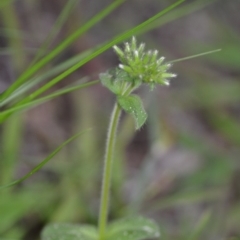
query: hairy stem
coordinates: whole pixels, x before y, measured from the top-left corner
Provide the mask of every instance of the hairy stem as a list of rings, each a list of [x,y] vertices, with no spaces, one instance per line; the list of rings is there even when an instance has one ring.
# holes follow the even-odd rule
[[[118,104],[119,103],[116,103],[113,109],[109,125],[108,134],[106,144],[106,149],[104,165],[104,171],[102,184],[101,195],[101,200],[99,218],[99,240],[104,240],[105,232],[107,223],[107,219],[109,206],[109,198],[110,192],[111,180],[114,150],[115,145],[115,141],[117,129],[118,124],[121,113],[121,109]]]

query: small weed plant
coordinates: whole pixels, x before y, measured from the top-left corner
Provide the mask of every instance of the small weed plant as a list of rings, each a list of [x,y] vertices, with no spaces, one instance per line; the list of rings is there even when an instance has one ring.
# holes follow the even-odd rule
[[[138,47],[135,36],[131,42],[126,42],[123,50],[117,46],[113,47],[121,62],[118,67],[100,75],[101,83],[113,93],[116,97],[116,102],[114,105],[109,125],[106,143],[106,148],[104,164],[104,171],[102,183],[101,202],[100,207],[98,229],[94,226],[63,224],[52,224],[46,227],[42,234],[42,240],[55,240],[59,239],[72,240],[123,240],[137,240],[160,237],[160,233],[157,225],[153,221],[139,216],[130,218],[117,220],[109,225],[107,223],[108,213],[110,198],[110,191],[112,171],[112,167],[114,159],[114,152],[117,129],[122,110],[134,116],[136,129],[140,129],[147,120],[147,115],[142,103],[141,98],[132,92],[142,86],[142,84],[148,84],[152,91],[156,84],[165,85],[169,85],[169,80],[177,75],[167,72],[172,64],[164,63],[164,57],[158,58],[158,51],[145,51],[145,44],[141,43]]]
[[[171,79],[176,77],[176,74],[170,72],[171,64],[175,61],[166,62],[164,57],[159,57],[158,50],[146,50],[144,43],[138,44],[135,37],[131,36],[145,32],[157,26],[156,22],[158,18],[179,5],[184,1],[180,0],[136,27],[131,29],[109,41],[93,49],[88,50],[70,59],[54,68],[40,74],[39,76],[35,74],[68,47],[71,43],[124,2],[123,0],[116,0],[82,27],[77,30],[48,54],[46,54],[49,41],[54,38],[54,34],[60,27],[59,23],[67,16],[64,11],[54,30],[48,40],[39,51],[30,66],[17,78],[15,82],[0,95],[0,123],[4,122],[14,113],[31,108],[64,94],[99,83],[99,80],[88,82],[78,83],[63,88],[45,96],[40,96],[50,88],[58,83],[89,61],[103,52],[112,47],[119,58],[120,64],[115,68],[99,75],[101,84],[114,94],[116,101],[113,108],[107,132],[105,155],[102,179],[101,195],[99,213],[98,226],[88,225],[80,225],[68,223],[51,223],[44,228],[41,235],[41,240],[135,240],[159,238],[160,234],[159,227],[153,220],[140,216],[135,216],[116,220],[108,224],[111,185],[113,164],[115,156],[114,152],[119,121],[122,111],[132,115],[135,121],[135,127],[137,131],[144,125],[147,119],[147,114],[145,110],[140,96],[133,92],[143,85],[148,85],[151,91],[158,85],[163,85],[168,86]],[[14,169],[14,161],[11,162],[11,166],[7,163],[3,163],[1,185],[0,189],[15,185],[23,181],[40,169],[67,144],[77,138],[82,132],[73,136],[63,143],[30,172],[18,180],[8,183],[12,176],[11,168]],[[123,48],[117,46],[117,44],[131,37],[130,42],[125,42]],[[183,60],[202,55],[197,55],[174,61]],[[12,193],[7,192],[12,200]],[[35,88],[41,83],[41,87]],[[74,0],[67,3],[72,4]],[[67,5],[65,9],[70,8]]]
[[[157,85],[163,85],[168,86],[171,79],[176,77],[176,74],[169,72],[171,64],[164,62],[164,57],[158,57],[158,50],[146,51],[144,42],[138,45],[135,37],[132,37],[131,42],[126,42],[123,49],[115,45],[113,49],[118,56],[121,63],[116,68],[101,74],[100,79],[103,86],[104,86],[115,95],[116,99],[112,112],[107,133],[103,178],[102,179],[101,198],[99,216],[98,227],[87,225],[57,224],[52,224],[46,227],[42,234],[42,240],[56,240],[60,239],[67,240],[139,240],[160,237],[160,232],[158,226],[154,221],[141,216],[137,216],[120,219],[108,224],[108,214],[110,199],[110,193],[112,169],[114,158],[114,152],[118,125],[122,110],[132,115],[135,121],[135,127],[137,131],[143,126],[147,119],[147,114],[143,106],[141,98],[133,92],[144,84],[149,85],[151,91]]]

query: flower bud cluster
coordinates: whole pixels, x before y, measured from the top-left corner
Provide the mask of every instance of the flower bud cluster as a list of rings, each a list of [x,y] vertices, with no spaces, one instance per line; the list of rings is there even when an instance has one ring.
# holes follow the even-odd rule
[[[169,85],[169,80],[174,77],[176,77],[176,74],[170,73],[168,71],[172,64],[167,63],[163,63],[164,57],[158,58],[158,50],[152,51],[144,51],[145,47],[145,43],[141,43],[138,47],[137,45],[136,38],[132,36],[132,40],[130,43],[126,42],[123,50],[117,46],[113,47],[121,62],[119,65],[119,68],[124,70],[129,76],[133,81],[141,81],[142,83],[146,83],[150,85],[152,90],[156,84]]]

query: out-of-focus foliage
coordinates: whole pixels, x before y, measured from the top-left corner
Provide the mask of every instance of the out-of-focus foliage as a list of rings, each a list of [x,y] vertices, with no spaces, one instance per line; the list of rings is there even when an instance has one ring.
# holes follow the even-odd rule
[[[155,219],[159,224],[162,234],[161,239],[240,239],[240,173],[239,165],[240,145],[240,74],[239,65],[240,47],[239,13],[240,5],[239,0],[227,0],[200,1],[187,1],[176,9],[159,19],[148,33],[138,36],[138,40],[147,42],[151,49],[158,49],[160,54],[171,60],[219,48],[221,52],[191,60],[175,63],[171,70],[179,76],[171,82],[170,87],[158,87],[153,94],[146,88],[140,90],[145,102],[149,117],[147,124],[134,135],[134,124],[131,118],[123,116],[120,127],[114,170],[114,183],[112,187],[111,219],[140,212]],[[113,102],[112,96],[99,85],[93,87],[74,92],[23,113],[15,114],[2,123],[0,133],[0,181],[2,185],[19,178],[32,169],[70,135],[90,127],[92,130],[82,135],[53,159],[40,171],[16,187],[0,191],[0,239],[39,239],[41,228],[49,222],[65,222],[95,224],[97,220],[103,154],[107,123]],[[39,60],[93,16],[113,1],[106,0],[69,1],[68,10],[64,7],[67,1],[49,0],[4,0],[0,7],[1,14],[0,59],[0,92],[4,91],[30,64],[39,48],[43,46],[43,55],[39,54]],[[135,0],[126,2],[88,31],[32,78],[38,89],[44,82],[37,82],[36,78],[46,76],[46,81],[65,70],[95,51],[96,47],[122,32],[144,21],[174,2],[169,0],[162,1],[152,0]],[[85,76],[92,80],[97,79],[99,73],[116,66],[118,61],[112,50],[97,57],[66,78],[51,90],[54,92]],[[1,111],[18,101],[19,94],[13,102],[8,102]],[[49,33],[54,34],[42,45]],[[66,61],[74,56],[71,63]]]

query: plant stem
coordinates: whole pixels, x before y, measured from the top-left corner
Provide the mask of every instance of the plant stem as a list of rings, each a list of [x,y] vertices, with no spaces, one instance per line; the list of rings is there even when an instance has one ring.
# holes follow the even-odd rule
[[[109,200],[111,181],[113,158],[117,128],[119,120],[121,113],[121,109],[117,102],[113,109],[109,125],[108,134],[106,144],[106,150],[104,164],[104,171],[102,183],[101,196],[101,200],[99,218],[99,240],[104,240],[105,235],[105,231],[107,223],[107,219],[109,207]]]

